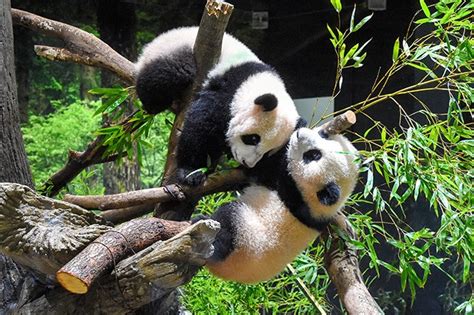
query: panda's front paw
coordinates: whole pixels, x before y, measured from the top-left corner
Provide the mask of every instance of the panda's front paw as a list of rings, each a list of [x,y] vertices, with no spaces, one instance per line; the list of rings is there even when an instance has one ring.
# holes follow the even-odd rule
[[[188,186],[192,186],[194,187],[199,185],[204,182],[207,177],[207,175],[199,169],[190,171],[191,170],[183,169],[178,169],[177,174],[179,184],[180,183]]]

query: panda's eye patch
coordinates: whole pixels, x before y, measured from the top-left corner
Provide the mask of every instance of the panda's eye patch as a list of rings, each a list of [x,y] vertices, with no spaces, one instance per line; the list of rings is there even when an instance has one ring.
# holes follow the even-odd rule
[[[316,149],[313,149],[308,151],[303,154],[303,159],[305,163],[309,163],[313,161],[318,161],[322,156],[322,154],[320,150]]]
[[[260,142],[260,136],[257,134],[248,134],[250,135],[245,135],[241,136],[241,139],[244,144],[249,145],[255,146],[256,145]]]
[[[325,139],[329,139],[329,135],[326,131],[322,130],[318,130],[320,131],[318,133],[321,138]]]

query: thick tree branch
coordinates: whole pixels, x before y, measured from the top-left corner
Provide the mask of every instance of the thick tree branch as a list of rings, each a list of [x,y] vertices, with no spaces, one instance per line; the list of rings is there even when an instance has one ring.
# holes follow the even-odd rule
[[[12,258],[17,262],[39,272],[44,275],[51,276],[63,265],[73,257],[88,244],[110,228],[102,218],[75,205],[41,196],[26,186],[12,183],[0,183],[0,252]]]
[[[383,312],[369,292],[363,281],[358,261],[357,251],[346,241],[342,240],[332,228],[329,228],[327,233],[322,234],[324,238],[331,237],[331,248],[325,252],[325,264],[332,281],[336,287],[340,299],[349,314],[365,314],[369,315],[376,314],[383,314]],[[344,214],[339,214],[336,218],[336,226],[351,239],[357,239],[356,233]]]
[[[14,24],[23,26],[45,35],[62,39],[65,44],[65,49],[53,47],[38,46],[35,50],[39,55],[44,56],[51,60],[69,61],[99,67],[110,71],[119,77],[128,84],[133,85],[135,80],[134,64],[122,56],[101,40],[93,35],[76,27],[63,23],[45,18],[28,12],[16,9],[12,9],[12,19]]]
[[[130,222],[124,227],[118,227],[115,232],[110,232],[111,228],[99,217],[74,205],[38,195],[26,186],[9,183],[0,183],[0,251],[18,262],[35,270],[43,281],[51,285],[45,293],[35,294],[35,300],[18,305],[17,313],[34,314],[39,313],[64,314],[76,313],[79,303],[83,313],[96,313],[125,314],[155,300],[164,298],[177,287],[190,280],[212,252],[212,244],[219,227],[217,222],[209,220],[201,221],[191,226],[186,222],[173,222],[152,218]],[[113,274],[100,277],[99,284],[91,286],[87,295],[72,295],[61,288],[52,288],[54,284],[54,274],[88,244],[93,247],[100,235],[117,238],[111,242],[100,238],[108,248],[98,252],[98,256],[90,256],[83,271],[91,270],[94,275],[101,268],[93,269],[94,262],[104,265],[100,257],[110,249],[121,247],[116,253]],[[130,258],[120,261],[122,253],[134,254]],[[166,241],[158,241],[147,247],[153,240],[168,238],[174,236]],[[165,304],[163,312],[168,311]],[[137,251],[145,246],[145,250]]]
[[[222,47],[222,42],[225,30],[233,10],[233,5],[228,3],[214,0],[208,0],[203,14],[200,23],[199,29],[193,50],[197,66],[197,74],[193,86],[189,88],[180,102],[179,111],[175,119],[168,143],[168,152],[167,159],[165,163],[163,179],[161,184],[163,186],[174,183],[174,175],[177,167],[176,162],[177,146],[183,125],[186,111],[192,100],[193,95],[198,92],[207,74],[219,59]],[[166,204],[160,204],[155,214],[158,216],[173,209],[175,204]]]
[[[243,171],[239,169],[232,170],[223,172],[209,176],[207,180],[201,185],[197,187],[180,186],[175,184],[163,187],[142,190],[110,195],[84,196],[77,196],[67,194],[64,198],[65,201],[75,204],[87,209],[98,209],[103,210],[110,209],[123,208],[143,204],[153,204],[173,200],[183,200],[190,197],[210,194],[224,191],[233,190],[240,185],[246,182],[246,178]]]
[[[98,209],[102,210],[122,208],[147,204],[153,204],[165,202],[173,200],[183,200],[190,197],[205,195],[217,192],[232,190],[238,185],[247,182],[244,174],[240,169],[235,169],[224,173],[212,175],[201,186],[193,188],[174,184],[162,187],[129,192],[119,194],[95,196],[85,196],[65,195],[64,200],[75,204],[87,209]],[[356,122],[356,116],[351,110],[335,117],[321,126],[322,130],[328,134],[332,135],[341,133]]]
[[[120,261],[134,253],[142,250],[160,240],[166,240],[177,234],[190,226],[189,222],[168,221],[156,218],[147,218],[145,219],[135,219],[103,234],[95,240],[59,270],[56,274],[57,279],[64,288],[73,293],[83,294],[87,293],[91,285],[98,277],[111,270],[115,263]]]
[[[148,213],[151,213],[154,209],[155,204],[140,204],[140,205],[121,208],[117,208],[104,211],[100,213],[100,216],[111,223],[116,224],[122,223],[142,216]]]
[[[354,112],[350,110],[343,113],[341,114],[336,116],[332,119],[324,124],[320,127],[326,134],[330,135],[334,135],[342,133],[344,131],[349,128],[356,123],[356,116]]]

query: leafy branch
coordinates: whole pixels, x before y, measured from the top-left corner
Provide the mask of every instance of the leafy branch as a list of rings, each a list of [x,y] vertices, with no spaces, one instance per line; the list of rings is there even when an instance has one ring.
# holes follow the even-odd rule
[[[368,214],[353,213],[350,218],[362,237],[353,244],[370,258],[370,266],[378,272],[380,266],[400,276],[402,290],[409,288],[413,302],[417,287],[421,288],[426,284],[432,267],[438,268],[447,274],[442,264],[449,259],[435,256],[434,252],[443,253],[453,261],[459,260],[462,266],[461,279],[468,284],[471,279],[471,263],[474,256],[474,225],[473,217],[474,201],[472,187],[474,176],[474,138],[472,102],[474,98],[473,83],[474,43],[471,36],[473,25],[468,18],[473,16],[474,4],[468,1],[454,0],[445,0],[431,6],[420,0],[421,9],[414,18],[405,37],[396,39],[393,46],[391,66],[382,74],[378,74],[366,99],[345,108],[367,116],[374,124],[362,135],[357,135],[357,141],[366,145],[370,149],[361,152],[363,159],[362,172],[367,175],[363,192],[352,197],[354,203],[373,203],[375,213],[381,217],[380,222],[375,222]],[[415,231],[404,220],[403,203],[420,198],[425,198],[436,215],[440,218],[441,226],[435,232],[425,228]],[[343,69],[348,66],[345,42],[355,27],[352,18],[349,28],[344,31],[328,27],[338,62],[334,94],[341,89]],[[399,127],[392,131],[366,113],[367,109],[388,102],[395,105],[400,111]],[[419,95],[433,91],[444,92],[449,96],[446,113],[434,113]],[[422,74],[415,83],[395,91],[387,92],[387,85],[404,69],[411,69]],[[398,260],[392,263],[380,260],[375,249],[379,240],[375,235],[379,235],[398,252]],[[410,96],[410,101],[417,103],[421,109],[409,114],[399,96]],[[432,30],[421,36],[416,32],[421,25]],[[386,231],[386,224],[394,227],[397,235],[392,235]],[[382,180],[382,184],[376,184],[376,173]],[[358,52],[360,48],[355,44],[350,50]],[[331,1],[339,15],[337,1]],[[354,66],[357,61],[353,59],[349,66]],[[447,275],[453,279],[458,276]]]

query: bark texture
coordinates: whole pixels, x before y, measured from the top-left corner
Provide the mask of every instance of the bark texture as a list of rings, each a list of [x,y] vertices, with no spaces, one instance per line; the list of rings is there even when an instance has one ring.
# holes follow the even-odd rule
[[[340,238],[334,229],[330,229],[324,236],[327,240],[330,234],[331,240],[331,247],[326,251],[325,258],[325,264],[331,279],[337,290],[340,299],[346,310],[350,314],[363,314],[370,315],[383,314],[383,312],[364,284],[362,275],[359,266],[357,251],[346,242]],[[336,217],[336,227],[349,238],[353,240],[357,238],[355,231],[347,219],[346,215],[340,214]]]
[[[84,248],[88,244],[110,228],[106,224],[105,220],[75,205],[41,196],[26,186],[10,183],[1,183],[0,188],[0,251],[12,258],[17,262],[48,277],[54,277],[56,271]]]
[[[23,28],[14,28],[14,42],[16,77],[20,120],[23,124],[28,121],[28,107],[31,79],[31,69],[33,66],[34,53],[32,49],[33,43],[32,33],[30,30]]]
[[[24,277],[24,273],[14,265],[6,264],[0,258],[0,270],[7,270],[9,275],[16,273],[10,282],[0,282],[0,286],[20,296],[19,303],[16,295],[11,295],[8,300],[4,298],[1,305],[9,308],[20,314],[100,314],[104,313],[117,314],[163,314],[170,311],[177,313],[178,309],[176,288],[188,281],[205,262],[212,252],[212,244],[219,228],[219,223],[209,220],[201,221],[191,226],[186,222],[167,222],[154,218],[129,223],[111,233],[110,227],[103,224],[103,219],[74,205],[38,195],[24,185],[5,183],[0,185],[0,251],[34,270],[43,283],[42,290],[31,292],[34,281]],[[116,239],[108,245],[122,248],[132,256],[119,262],[124,256],[116,256],[112,264],[113,272],[102,276],[90,289],[87,295],[72,295],[58,286],[54,275],[65,262],[69,261],[100,235]],[[88,271],[108,251],[104,250],[97,256],[88,256],[89,260],[85,265]],[[156,239],[161,229],[160,237],[168,238],[174,236],[166,241],[158,241],[147,247],[152,241],[148,237]],[[152,302],[154,308],[148,307],[146,312],[139,309]],[[122,235],[136,235],[125,242]]]
[[[145,219],[136,219],[123,224],[116,228],[106,232],[96,239],[58,271],[56,274],[58,280],[64,288],[73,293],[86,294],[95,280],[113,267],[115,263],[122,260],[126,257],[147,247],[160,240],[166,240],[177,234],[190,226],[189,222],[168,221],[155,218],[147,218]]]
[[[33,187],[32,179],[26,157],[22,136],[20,132],[16,85],[14,67],[14,56],[12,22],[10,12],[11,7],[10,0],[0,0],[0,164],[1,168],[0,175],[0,182],[8,181],[21,183]],[[32,275],[23,268],[12,261],[10,258],[0,254],[0,314],[3,314],[15,308],[29,298],[39,287],[38,283]],[[2,230],[0,227],[0,234]]]
[[[0,172],[0,182],[11,181],[13,180],[17,182],[28,186],[33,187],[33,184],[30,173],[19,123],[19,108],[17,100],[17,91],[15,75],[12,23],[10,12],[10,0],[2,0],[0,3],[0,104],[0,164],[2,169]]]

